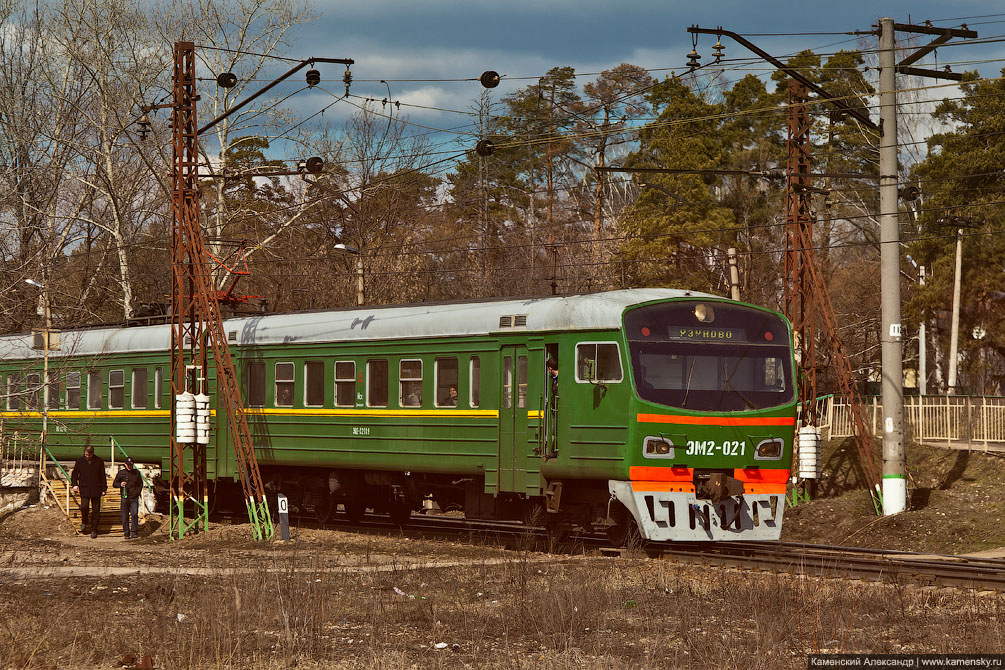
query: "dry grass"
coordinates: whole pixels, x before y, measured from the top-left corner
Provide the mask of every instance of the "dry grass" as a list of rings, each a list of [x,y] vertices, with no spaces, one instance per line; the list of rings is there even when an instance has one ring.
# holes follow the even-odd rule
[[[501,553],[490,550],[456,568],[406,568],[399,559],[360,567],[359,555],[341,558],[313,548],[265,552],[210,577],[133,577],[111,581],[84,577],[57,581],[0,577],[0,667],[115,667],[123,654],[151,654],[160,668],[554,668],[805,668],[805,654],[817,652],[1005,652],[1001,597],[965,593],[750,573],[634,558],[566,557],[504,551],[510,562],[494,563]]]

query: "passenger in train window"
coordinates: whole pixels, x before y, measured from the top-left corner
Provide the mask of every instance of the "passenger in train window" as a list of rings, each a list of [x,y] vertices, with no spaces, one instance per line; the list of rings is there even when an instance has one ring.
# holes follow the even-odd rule
[[[443,400],[441,404],[445,406],[457,406],[458,402],[458,395],[457,386],[451,385],[448,389],[447,397]]]
[[[546,363],[546,367],[550,383],[550,394],[553,398],[558,396],[558,377],[559,371],[557,358],[549,357]]]

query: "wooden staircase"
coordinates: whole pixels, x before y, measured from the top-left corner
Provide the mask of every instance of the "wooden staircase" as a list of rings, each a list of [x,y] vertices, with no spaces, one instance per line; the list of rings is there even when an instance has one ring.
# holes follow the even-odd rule
[[[79,494],[73,492],[68,481],[59,473],[54,477],[45,477],[44,484],[45,493],[54,499],[72,524],[75,532],[80,534],[81,516]],[[121,500],[120,489],[112,489],[113,478],[107,478],[108,490],[102,497],[99,521],[97,527],[99,535],[116,534],[121,537],[124,533],[121,522]]]

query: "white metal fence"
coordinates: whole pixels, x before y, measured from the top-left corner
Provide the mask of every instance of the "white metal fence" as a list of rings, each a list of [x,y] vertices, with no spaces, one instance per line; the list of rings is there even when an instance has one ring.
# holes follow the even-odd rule
[[[905,439],[917,442],[961,442],[976,446],[986,446],[992,442],[1005,442],[1005,396],[961,396],[927,395],[923,396],[905,396],[904,401],[904,424]],[[817,414],[824,439],[849,437],[853,434],[851,415],[846,398],[827,396],[817,400]],[[883,412],[882,402],[878,396],[863,397],[863,418],[875,436],[881,435]]]

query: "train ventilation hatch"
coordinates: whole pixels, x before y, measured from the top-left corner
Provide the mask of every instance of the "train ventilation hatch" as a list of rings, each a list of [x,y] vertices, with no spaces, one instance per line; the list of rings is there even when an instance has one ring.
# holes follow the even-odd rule
[[[522,314],[520,315],[512,315],[500,316],[499,325],[500,328],[520,327],[526,327],[527,323],[527,314]]]

